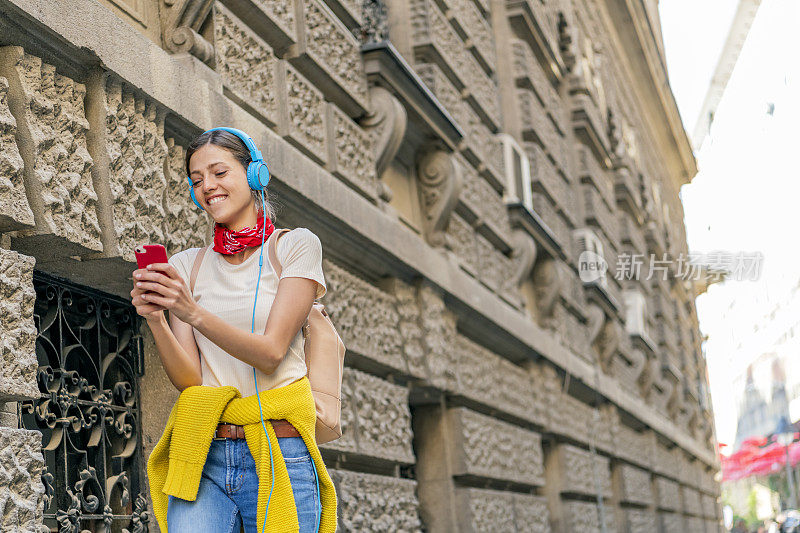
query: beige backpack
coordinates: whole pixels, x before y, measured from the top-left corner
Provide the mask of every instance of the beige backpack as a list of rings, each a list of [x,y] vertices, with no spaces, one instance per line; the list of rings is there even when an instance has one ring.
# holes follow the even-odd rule
[[[344,357],[346,349],[322,303],[315,301],[302,327],[304,338],[304,349],[307,374],[315,402],[317,418],[315,431],[317,444],[322,444],[337,439],[342,436],[341,421],[341,389]],[[276,245],[278,238],[289,229],[275,230],[275,239],[268,239],[268,258],[279,279],[282,269],[276,253]],[[198,270],[203,257],[210,246],[201,248],[195,259],[190,278],[190,290],[193,292]]]

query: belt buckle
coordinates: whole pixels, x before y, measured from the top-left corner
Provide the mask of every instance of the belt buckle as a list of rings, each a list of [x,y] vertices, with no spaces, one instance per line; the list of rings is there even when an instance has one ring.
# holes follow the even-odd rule
[[[217,434],[218,429],[216,428],[215,429],[213,438],[212,436],[212,441],[216,441],[225,440],[225,437],[218,437]]]

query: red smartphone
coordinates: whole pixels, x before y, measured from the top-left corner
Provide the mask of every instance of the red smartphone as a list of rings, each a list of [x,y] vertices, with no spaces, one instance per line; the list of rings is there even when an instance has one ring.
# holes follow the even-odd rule
[[[166,251],[164,246],[159,244],[155,244],[153,245],[147,245],[137,246],[135,249],[135,254],[139,270],[140,269],[145,269],[149,264],[158,263],[167,263],[168,259]]]

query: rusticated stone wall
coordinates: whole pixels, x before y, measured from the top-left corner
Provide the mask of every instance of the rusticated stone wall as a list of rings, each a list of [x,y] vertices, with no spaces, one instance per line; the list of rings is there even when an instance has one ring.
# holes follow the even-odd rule
[[[322,447],[338,492],[341,531],[716,532],[720,529],[715,444],[693,291],[678,279],[615,280],[616,256],[626,252],[673,258],[687,250],[678,188],[695,174],[694,163],[665,82],[628,57],[659,57],[639,12],[623,12],[619,2],[573,0],[300,0],[195,2],[188,0],[0,0],[0,450],[0,530],[40,532],[45,495],[41,474],[44,465],[39,434],[19,428],[16,402],[38,397],[33,269],[127,298],[136,244],[162,242],[170,253],[209,242],[212,221],[188,198],[182,164],[190,138],[215,125],[230,125],[247,131],[263,151],[273,176],[269,191],[280,206],[276,225],[311,228],[322,242],[328,292],[323,301],[348,348],[343,386],[343,438]],[[145,457],[153,449],[175,396],[145,331],[140,428]],[[590,232],[611,269],[605,284],[582,283],[576,262]],[[630,329],[631,290],[643,296],[642,328]],[[518,181],[522,166],[530,169],[530,181]]]

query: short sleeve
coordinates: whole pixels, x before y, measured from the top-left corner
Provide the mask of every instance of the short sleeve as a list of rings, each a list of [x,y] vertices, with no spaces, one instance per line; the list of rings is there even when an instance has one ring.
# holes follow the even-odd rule
[[[190,276],[191,266],[200,248],[191,248],[174,254],[168,259],[168,263],[173,266],[188,285]]]
[[[322,246],[318,237],[312,232],[306,228],[296,228],[284,234],[278,241],[276,253],[282,269],[280,279],[288,277],[303,277],[317,281],[316,299],[321,298],[327,291],[322,266]]]

